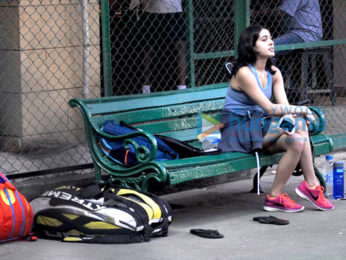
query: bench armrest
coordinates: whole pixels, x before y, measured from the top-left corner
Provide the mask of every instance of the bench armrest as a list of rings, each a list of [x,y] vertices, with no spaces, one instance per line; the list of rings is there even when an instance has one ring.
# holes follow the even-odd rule
[[[326,124],[324,115],[322,111],[318,108],[311,106],[309,106],[309,109],[313,112],[315,117],[315,121],[310,123],[309,130],[310,135],[315,135],[321,133],[325,128]]]
[[[101,129],[95,122],[87,106],[83,100],[76,98],[72,98],[69,102],[70,107],[73,108],[77,106],[80,110],[84,119],[84,122],[88,133],[88,129],[92,129],[91,135],[91,139],[93,139],[95,133],[95,138],[105,138],[114,141],[123,141],[124,149],[129,149],[131,145],[134,147],[135,151],[136,158],[139,163],[145,163],[153,160],[156,158],[157,150],[157,143],[155,137],[151,133],[141,130],[124,135],[119,135],[117,136],[109,134],[101,130]],[[135,137],[139,137],[141,136],[147,139],[151,149],[144,145],[141,145],[136,142]],[[96,140],[97,145],[98,144],[99,140]]]
[[[157,142],[154,136],[151,134],[142,130],[130,133],[125,135],[121,135],[115,136],[107,133],[98,128],[94,128],[96,135],[100,138],[104,138],[108,139],[112,141],[123,141],[123,145],[125,149],[130,149],[132,145],[135,150],[135,154],[136,158],[139,163],[145,163],[153,160],[156,158],[157,150]],[[135,139],[137,137],[143,137],[148,141],[148,145],[140,145]],[[149,150],[148,146],[151,148]]]

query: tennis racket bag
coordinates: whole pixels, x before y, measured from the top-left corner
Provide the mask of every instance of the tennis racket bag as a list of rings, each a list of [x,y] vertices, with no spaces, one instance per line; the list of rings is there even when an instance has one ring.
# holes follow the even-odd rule
[[[0,243],[15,240],[30,238],[30,232],[32,227],[33,219],[33,212],[31,206],[27,200],[14,186],[7,178],[4,174],[0,172]]]
[[[40,196],[31,201],[35,216],[34,219],[34,232],[40,237],[61,240],[65,242],[113,243],[119,244],[124,243],[137,243],[150,241],[150,238],[156,236],[167,236],[168,232],[168,227],[172,220],[172,212],[168,203],[160,198],[148,193],[143,193],[132,189],[108,187],[101,187],[94,185],[83,187],[72,186],[68,185],[59,187],[45,192]]]

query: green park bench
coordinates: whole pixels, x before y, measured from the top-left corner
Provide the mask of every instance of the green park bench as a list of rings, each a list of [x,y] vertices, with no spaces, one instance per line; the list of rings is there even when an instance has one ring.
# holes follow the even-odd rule
[[[153,134],[160,134],[184,141],[196,147],[201,147],[201,143],[197,139],[198,113],[216,117],[222,109],[228,85],[227,83],[221,83],[216,85],[199,87],[182,90],[175,90],[155,93],[86,99],[80,99],[74,98],[69,101],[70,106],[79,108],[83,116],[88,146],[92,157],[95,170],[96,180],[99,184],[107,178],[111,182],[126,186],[131,186],[146,191],[153,181],[163,185],[175,185],[189,181],[227,174],[232,174],[257,167],[255,155],[236,152],[232,152],[163,161],[154,161],[157,150],[157,144]],[[133,142],[135,136],[144,136],[151,142],[153,149],[142,149],[136,146],[136,155],[140,163],[132,167],[128,167],[115,162],[107,157],[101,149],[99,143],[101,137],[113,140],[125,140]],[[334,148],[330,137],[321,133],[325,126],[325,120],[323,114],[317,108],[312,108],[318,118],[310,125],[311,142],[315,157],[329,152]],[[113,136],[102,131],[101,127],[105,120],[111,120],[117,122],[124,121],[129,124],[143,130],[123,136]],[[267,167],[278,163],[283,153],[271,154],[273,155],[260,153],[260,164],[262,168],[262,174]],[[315,172],[321,183],[325,185],[322,175],[315,166]]]

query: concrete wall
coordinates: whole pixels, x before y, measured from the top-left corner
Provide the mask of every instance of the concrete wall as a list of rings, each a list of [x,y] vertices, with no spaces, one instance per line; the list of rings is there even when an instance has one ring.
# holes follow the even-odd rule
[[[36,145],[44,139],[50,139],[60,143],[76,142],[80,141],[81,135],[78,129],[83,124],[80,120],[80,114],[68,107],[68,99],[82,96],[83,74],[83,44],[82,9],[80,0],[21,0],[8,3],[0,2],[0,64],[0,118],[1,150],[21,150],[26,145]],[[89,64],[90,90],[91,96],[100,96],[100,43],[99,6],[97,0],[89,0],[88,12],[89,10],[90,53]]]

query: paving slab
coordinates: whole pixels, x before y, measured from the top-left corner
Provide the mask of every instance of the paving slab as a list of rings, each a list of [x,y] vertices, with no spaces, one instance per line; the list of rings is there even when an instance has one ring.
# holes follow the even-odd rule
[[[302,200],[295,194],[294,190],[304,178],[291,176],[285,190],[295,201],[305,206],[305,211],[297,213],[266,212],[262,210],[265,194],[257,195],[250,192],[252,183],[250,179],[215,185],[206,188],[196,189],[163,195],[162,197],[175,206],[173,222],[170,227],[168,237],[160,238],[152,238],[150,242],[135,244],[108,245],[92,244],[70,243],[40,239],[35,242],[14,242],[0,245],[0,259],[116,259],[238,259],[346,259],[346,200],[331,200],[335,205],[336,209],[328,212],[318,211],[307,201]],[[203,238],[190,234],[189,230],[193,228],[216,229],[225,236],[221,239],[211,239]],[[268,216],[270,215],[289,220],[291,224],[283,226],[268,224],[261,224],[252,220],[256,216]],[[261,184],[265,192],[270,189],[274,176],[273,172],[269,171],[262,179]],[[337,153],[334,157],[345,161],[345,153]],[[323,161],[319,161],[319,166],[323,166]]]

